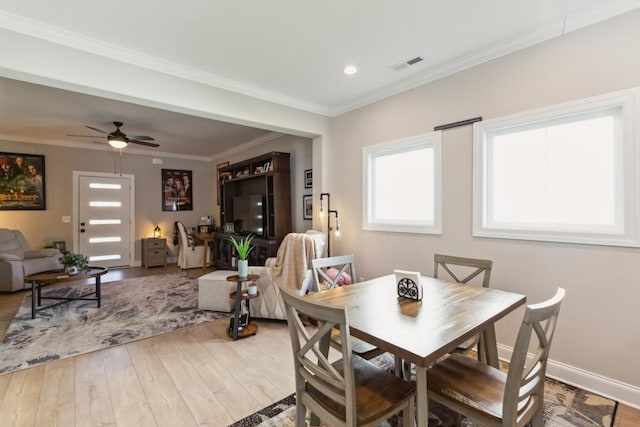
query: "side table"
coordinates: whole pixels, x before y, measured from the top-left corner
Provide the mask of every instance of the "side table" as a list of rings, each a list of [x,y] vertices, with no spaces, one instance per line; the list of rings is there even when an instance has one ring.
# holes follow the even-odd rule
[[[148,268],[154,266],[166,266],[166,238],[141,238],[142,254],[142,263],[145,268]]]
[[[234,316],[230,321],[228,332],[228,335],[235,340],[256,334],[258,329],[258,325],[254,323],[251,323],[250,308],[248,300],[259,296],[259,292],[254,295],[250,295],[247,291],[242,291],[242,284],[246,282],[250,282],[258,280],[260,276],[255,274],[249,274],[246,278],[242,278],[237,275],[228,276],[226,280],[228,281],[237,283],[237,288],[235,292],[230,293],[229,297],[235,300]],[[247,320],[246,325],[240,325],[240,312],[242,304],[246,304],[247,312]]]

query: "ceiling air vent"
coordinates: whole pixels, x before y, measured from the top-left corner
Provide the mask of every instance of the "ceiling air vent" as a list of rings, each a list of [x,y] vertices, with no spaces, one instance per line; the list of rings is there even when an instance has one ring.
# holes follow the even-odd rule
[[[399,71],[413,65],[422,61],[423,61],[423,57],[416,57],[406,61],[390,66],[389,68],[394,71]]]

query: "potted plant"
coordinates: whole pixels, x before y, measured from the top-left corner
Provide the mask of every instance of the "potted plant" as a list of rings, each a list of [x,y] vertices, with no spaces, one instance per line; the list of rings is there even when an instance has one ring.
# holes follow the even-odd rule
[[[229,239],[232,243],[234,247],[239,258],[238,265],[238,276],[241,278],[246,278],[248,273],[248,262],[247,258],[249,254],[255,247],[255,245],[251,245],[254,236],[250,234],[245,238],[241,238],[238,242],[233,236],[229,236]]]
[[[84,255],[76,253],[66,252],[60,259],[60,261],[64,266],[67,273],[71,275],[77,274],[81,271],[88,269],[88,259]]]

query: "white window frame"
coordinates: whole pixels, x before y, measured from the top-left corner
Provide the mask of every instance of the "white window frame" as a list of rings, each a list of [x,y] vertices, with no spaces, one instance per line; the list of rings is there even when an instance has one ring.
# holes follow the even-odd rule
[[[362,153],[362,162],[363,168],[362,187],[363,191],[362,222],[364,230],[430,234],[442,234],[442,228],[442,162],[441,147],[442,131],[437,131],[401,139],[363,148]],[[428,176],[433,179],[434,187],[434,217],[433,221],[428,220],[422,221],[397,220],[393,221],[377,218],[373,211],[375,190],[372,183],[373,174],[375,174],[373,159],[384,155],[410,151],[426,148],[433,149],[434,170],[430,171],[423,169],[416,171],[407,171],[415,176],[406,176],[406,186],[410,187],[414,193],[421,190],[420,184]],[[411,203],[410,198],[404,206],[398,206],[397,209],[410,209]]]
[[[639,219],[640,187],[637,182],[640,171],[640,162],[638,144],[638,106],[640,98],[640,88],[635,88],[499,118],[474,123],[473,160],[474,169],[473,180],[473,236],[484,237],[543,241],[630,247],[640,247]],[[618,107],[622,109],[622,123],[621,146],[617,147],[616,166],[622,167],[620,175],[615,181],[614,225],[605,229],[553,225],[545,226],[538,224],[511,226],[493,221],[491,217],[490,170],[490,133],[511,128],[520,128],[542,121],[549,121],[577,114],[602,111]]]

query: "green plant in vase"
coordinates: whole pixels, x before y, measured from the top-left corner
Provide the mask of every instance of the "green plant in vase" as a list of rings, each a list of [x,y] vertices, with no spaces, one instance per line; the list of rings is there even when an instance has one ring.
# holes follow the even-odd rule
[[[248,271],[248,256],[255,247],[255,245],[251,245],[254,236],[250,234],[245,238],[241,238],[239,241],[232,236],[229,236],[229,239],[233,245],[239,258],[238,265],[238,276],[242,278],[246,278]]]
[[[61,263],[64,266],[67,273],[72,275],[88,269],[88,261],[87,257],[81,254],[75,253],[67,252],[59,259]]]

